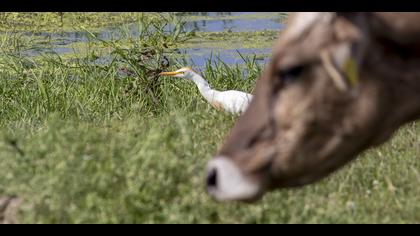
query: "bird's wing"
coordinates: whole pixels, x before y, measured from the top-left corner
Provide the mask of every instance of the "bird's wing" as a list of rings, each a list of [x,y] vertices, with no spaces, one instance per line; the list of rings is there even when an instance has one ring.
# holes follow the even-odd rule
[[[220,103],[223,107],[223,109],[229,112],[236,113],[242,113],[247,107],[251,101],[252,99],[252,95],[241,91],[231,90],[228,91],[220,92],[216,98],[216,101]]]

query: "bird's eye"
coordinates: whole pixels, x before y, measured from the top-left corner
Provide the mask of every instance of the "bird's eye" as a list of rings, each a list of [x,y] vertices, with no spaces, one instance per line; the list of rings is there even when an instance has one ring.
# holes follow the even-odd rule
[[[300,66],[295,66],[290,68],[278,71],[277,77],[282,81],[287,84],[295,81],[302,73],[305,69],[306,67],[303,65],[298,65]]]

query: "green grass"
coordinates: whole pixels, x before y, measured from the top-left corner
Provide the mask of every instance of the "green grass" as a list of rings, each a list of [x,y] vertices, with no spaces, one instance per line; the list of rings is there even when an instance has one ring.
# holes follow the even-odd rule
[[[25,56],[25,50],[36,46],[35,40],[14,34],[1,36],[0,42],[4,42],[0,58],[0,195],[15,195],[24,200],[17,219],[21,223],[356,223],[420,223],[420,163],[418,159],[420,151],[420,124],[412,123],[397,132],[394,138],[381,147],[367,151],[351,164],[320,182],[304,188],[283,190],[268,194],[257,204],[216,203],[206,194],[204,186],[204,170],[206,162],[214,155],[237,117],[214,110],[201,97],[193,84],[180,79],[156,77],[156,70],[169,70],[181,67],[172,49],[192,36],[181,31],[177,37],[160,32],[152,33],[151,26],[145,29],[145,37],[104,42],[94,38],[86,44],[84,50],[70,58],[48,53],[32,57]],[[219,61],[216,65],[207,65],[201,71],[214,88],[250,91],[261,69],[250,57],[244,65],[228,66]],[[96,65],[91,62],[105,52],[97,48],[106,48],[113,59],[108,63]],[[169,57],[169,67],[163,67],[160,63],[163,56]],[[148,49],[153,51],[152,57],[139,59]],[[120,68],[126,68],[130,73],[122,73]],[[166,48],[163,43],[174,45]]]
[[[85,27],[97,31],[104,27],[110,27],[117,26],[122,24],[136,22],[140,17],[147,16],[151,19],[155,18],[159,18],[163,15],[167,16],[169,14],[163,13],[158,14],[150,12],[142,13],[143,12],[135,13],[126,12],[122,13],[110,12],[108,13],[100,12],[23,12],[0,12],[0,32],[21,31],[50,32],[60,32],[77,31],[81,27]]]
[[[271,48],[274,44],[275,41],[278,36],[279,32],[272,30],[263,30],[265,31],[249,32],[232,32],[228,33],[224,32],[198,32],[194,34],[194,38],[180,45],[180,47],[185,48],[213,48],[226,49],[249,48]]]

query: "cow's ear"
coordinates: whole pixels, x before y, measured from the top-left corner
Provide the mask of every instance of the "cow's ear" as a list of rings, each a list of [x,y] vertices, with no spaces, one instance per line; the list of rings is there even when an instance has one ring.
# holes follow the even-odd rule
[[[350,18],[356,13],[352,12],[334,12],[334,14],[338,17],[346,18]]]
[[[322,64],[328,75],[332,80],[337,88],[342,91],[346,91],[350,88],[355,87],[359,80],[359,69],[360,60],[355,56],[350,43],[344,43],[336,47],[322,50],[320,54],[320,57]]]
[[[356,22],[351,18],[356,16],[360,13],[336,13],[336,19],[333,24],[336,42],[332,45],[325,48],[321,51],[320,56],[324,68],[339,90],[346,91],[356,86],[359,80],[359,68],[362,63],[368,43],[365,30],[360,26],[360,22]],[[357,21],[359,21],[361,17],[357,17]]]
[[[357,21],[364,18],[370,18],[375,14],[371,12],[334,12],[334,14],[338,17],[346,19],[350,21]]]
[[[335,13],[335,19],[333,25],[333,30],[336,38],[340,41],[353,41],[362,38],[366,32],[366,27],[369,16],[365,14],[347,12],[349,13]]]
[[[321,61],[324,68],[328,75],[332,80],[335,86],[341,91],[347,91],[349,87],[342,69],[340,66],[340,61],[337,61],[334,57],[333,52],[330,50],[325,49],[321,51],[320,56]]]

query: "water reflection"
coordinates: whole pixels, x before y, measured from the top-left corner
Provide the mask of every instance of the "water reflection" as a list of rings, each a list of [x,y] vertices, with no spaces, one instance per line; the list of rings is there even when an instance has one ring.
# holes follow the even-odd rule
[[[253,12],[184,12],[175,14],[179,15],[188,16],[188,15],[210,17],[206,19],[187,21],[183,29],[187,31],[206,32],[237,32],[271,30],[281,30],[283,25],[281,20],[282,16],[274,17],[271,14],[269,18],[247,19],[219,19],[216,17],[226,16],[230,16],[248,14],[256,14]],[[235,50],[226,50],[215,48],[201,48],[198,43],[196,48],[180,50],[191,65],[203,66],[210,55],[219,55],[219,58],[228,64],[244,63]],[[85,32],[73,32],[51,33],[42,32],[40,33],[27,33],[32,35],[42,37],[50,41],[53,47],[46,49],[37,49],[32,51],[31,54],[36,54],[44,50],[44,52],[51,52],[60,54],[73,51],[65,46],[75,42],[87,42],[89,35]],[[98,33],[94,33],[95,37],[105,40],[117,39],[124,36],[120,28],[107,28]],[[237,49],[242,55],[264,54],[268,54],[271,49],[246,48]],[[126,27],[129,35],[135,37],[139,35],[137,24],[131,24]],[[169,25],[164,29],[168,31],[173,31],[173,26]],[[260,64],[266,61],[261,59]]]
[[[232,32],[257,31],[264,30],[281,30],[284,25],[274,19],[228,19],[218,20],[212,19],[210,20],[202,20],[187,22],[184,27],[184,29],[190,31],[192,30],[200,32],[221,32],[225,31]]]
[[[236,64],[240,64],[244,63],[243,59],[241,58],[239,54],[244,56],[257,55],[264,55],[261,57],[257,57],[256,60],[257,63],[266,63],[268,59],[267,55],[270,53],[271,49],[269,48],[260,49],[250,48],[244,48],[224,50],[219,50],[212,48],[196,48],[192,49],[185,49],[181,50],[182,54],[185,55],[186,62],[190,65],[196,67],[200,67],[204,66],[209,59],[213,64],[219,60],[220,60],[229,65]]]

